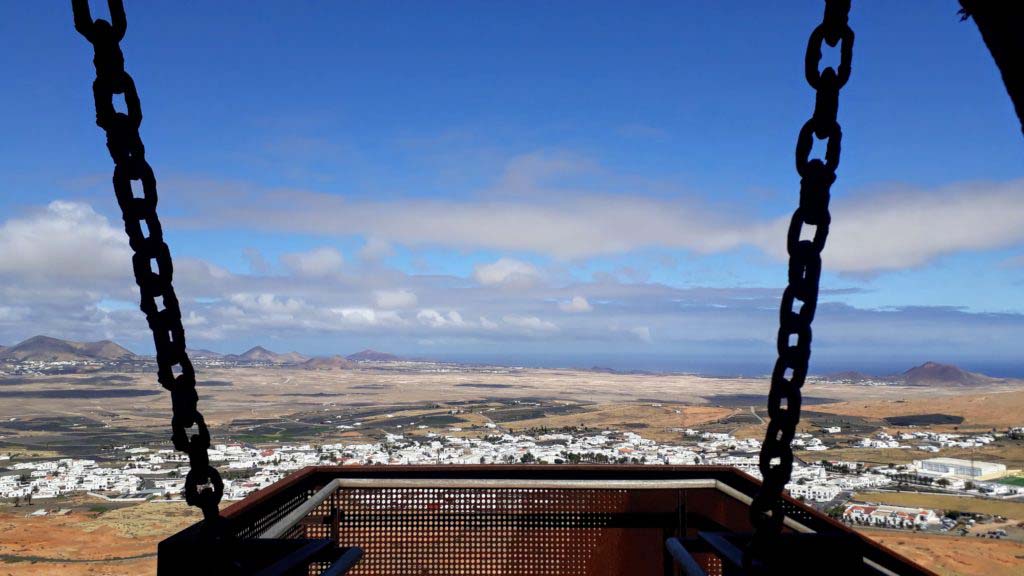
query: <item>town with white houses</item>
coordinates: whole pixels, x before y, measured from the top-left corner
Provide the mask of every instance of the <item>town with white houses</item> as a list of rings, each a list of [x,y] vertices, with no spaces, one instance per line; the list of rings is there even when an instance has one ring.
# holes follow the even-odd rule
[[[220,443],[209,450],[210,459],[224,472],[226,500],[238,500],[306,466],[323,465],[482,464],[537,463],[555,465],[585,462],[657,465],[724,465],[737,467],[757,478],[760,443],[757,439],[738,439],[729,434],[684,429],[684,444],[662,444],[632,432],[613,431],[548,433],[535,435],[493,434],[476,439],[453,435],[461,430],[453,427],[448,435],[426,432],[416,436],[388,434],[380,442],[348,444],[281,444],[265,447]],[[113,501],[179,501],[188,469],[187,456],[168,448],[120,446],[114,450],[112,459],[102,463],[88,459],[66,459],[22,462],[0,454],[0,497],[12,501],[46,500],[78,492]],[[924,458],[905,465],[869,466],[862,463],[805,458],[795,464],[791,482],[785,487],[792,496],[827,511],[847,502],[855,490],[904,488],[991,498],[1015,498],[1024,496],[1024,488],[996,481],[1008,472],[1002,464],[938,457]],[[944,519],[934,510],[848,503],[840,516],[847,522],[893,528],[944,529]],[[933,452],[946,447],[984,445],[995,440],[995,435],[959,435],[922,431],[893,437],[883,432],[861,441],[863,446],[912,449]],[[827,445],[812,434],[802,433],[793,442],[799,449],[827,456]],[[823,434],[837,433],[834,429],[822,429]],[[918,441],[914,447],[900,442]]]

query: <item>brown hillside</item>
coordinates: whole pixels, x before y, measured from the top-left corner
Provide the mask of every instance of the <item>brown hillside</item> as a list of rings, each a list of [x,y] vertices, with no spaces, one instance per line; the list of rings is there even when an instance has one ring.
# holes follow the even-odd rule
[[[86,343],[70,341],[40,335],[35,336],[15,345],[5,349],[0,355],[0,359],[19,361],[77,361],[90,360],[111,361],[132,358],[136,354],[111,341],[86,342]]]

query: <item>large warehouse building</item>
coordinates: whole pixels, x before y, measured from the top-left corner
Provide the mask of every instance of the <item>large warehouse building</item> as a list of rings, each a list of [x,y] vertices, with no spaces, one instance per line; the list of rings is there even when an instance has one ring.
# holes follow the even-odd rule
[[[966,480],[990,480],[1004,476],[1008,469],[1002,464],[979,461],[940,457],[923,460],[914,460],[913,465],[918,469],[925,472],[954,477]]]

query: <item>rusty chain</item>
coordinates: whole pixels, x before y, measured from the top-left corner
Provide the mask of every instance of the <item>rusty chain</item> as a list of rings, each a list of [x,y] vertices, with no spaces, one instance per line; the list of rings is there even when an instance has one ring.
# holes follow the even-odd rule
[[[142,116],[140,100],[133,80],[124,67],[124,57],[119,44],[125,33],[127,24],[122,0],[107,0],[112,21],[91,18],[88,0],[72,0],[75,29],[93,45],[96,76],[93,86],[97,125],[106,132],[108,150],[114,162],[113,187],[121,211],[130,246],[134,253],[132,264],[141,299],[140,305],[154,337],[159,383],[172,394],[172,440],[175,448],[188,454],[190,467],[185,483],[186,503],[201,508],[208,524],[219,518],[218,506],[223,494],[223,483],[219,474],[209,463],[210,434],[202,414],[198,411],[195,372],[187,353],[179,303],[172,285],[173,267],[170,251],[164,240],[156,209],[158,200],[155,175],[144,156],[145,151],[139,132]],[[116,111],[114,103],[114,94],[123,94],[127,112]],[[133,181],[139,181],[142,196],[133,193]],[[194,425],[198,432],[190,436],[189,431]]]
[[[811,326],[816,310],[821,270],[821,253],[825,245],[831,218],[829,211],[830,188],[836,178],[835,172],[839,164],[842,133],[837,118],[839,92],[850,78],[854,35],[847,23],[851,0],[826,0],[823,20],[811,33],[805,55],[805,74],[807,82],[816,92],[814,113],[799,131],[796,147],[796,169],[801,178],[798,208],[793,213],[787,235],[787,249],[789,256],[788,284],[782,296],[777,344],[778,358],[772,373],[768,404],[769,423],[759,458],[762,486],[751,504],[750,518],[756,532],[745,558],[748,568],[755,568],[781,529],[784,516],[781,495],[791,476],[794,457],[791,445],[800,416],[801,390],[806,378],[811,350]],[[837,70],[827,66],[822,72],[818,69],[822,54],[822,41],[833,47],[840,43],[840,63]],[[809,159],[814,139],[827,139],[824,159]],[[812,239],[802,239],[805,225],[813,229]]]

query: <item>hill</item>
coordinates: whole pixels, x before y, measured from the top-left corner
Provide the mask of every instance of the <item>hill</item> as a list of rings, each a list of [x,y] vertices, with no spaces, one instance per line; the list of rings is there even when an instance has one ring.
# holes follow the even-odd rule
[[[93,342],[76,342],[39,335],[4,349],[0,353],[0,360],[17,361],[85,361],[90,360],[107,362],[131,359],[137,357],[134,353],[119,345],[108,340]]]
[[[196,359],[217,359],[222,358],[225,356],[220,353],[205,349],[196,349],[188,348],[187,352],[191,358]]]
[[[879,377],[873,377],[864,373],[856,371],[843,371],[824,375],[822,378],[826,380],[835,381],[861,382],[874,379],[879,381]]]
[[[305,361],[309,358],[296,352],[292,352],[281,354],[271,351],[261,346],[255,346],[240,355],[230,354],[223,357],[225,360],[239,362],[262,362],[276,364],[287,364],[300,363]]]
[[[990,384],[998,380],[981,374],[966,371],[956,366],[929,361],[906,371],[900,376],[905,385],[938,385],[969,386]]]
[[[320,370],[343,369],[351,368],[352,362],[345,358],[339,355],[325,357],[314,357],[300,364],[301,367],[311,370]]]
[[[294,351],[286,353],[278,354],[278,358],[284,363],[295,363],[297,364],[302,363],[310,359],[310,357],[299,353]]]
[[[874,376],[854,371],[837,372],[823,376],[825,380],[840,382],[860,384],[869,383],[873,385],[934,386],[975,386],[986,385],[1001,382],[1002,380],[977,373],[967,371],[953,365],[929,361],[898,374],[883,376]]]
[[[347,356],[346,359],[350,361],[357,362],[367,361],[380,362],[395,361],[400,360],[400,357],[392,354],[381,352],[370,349],[366,349],[359,352]]]

